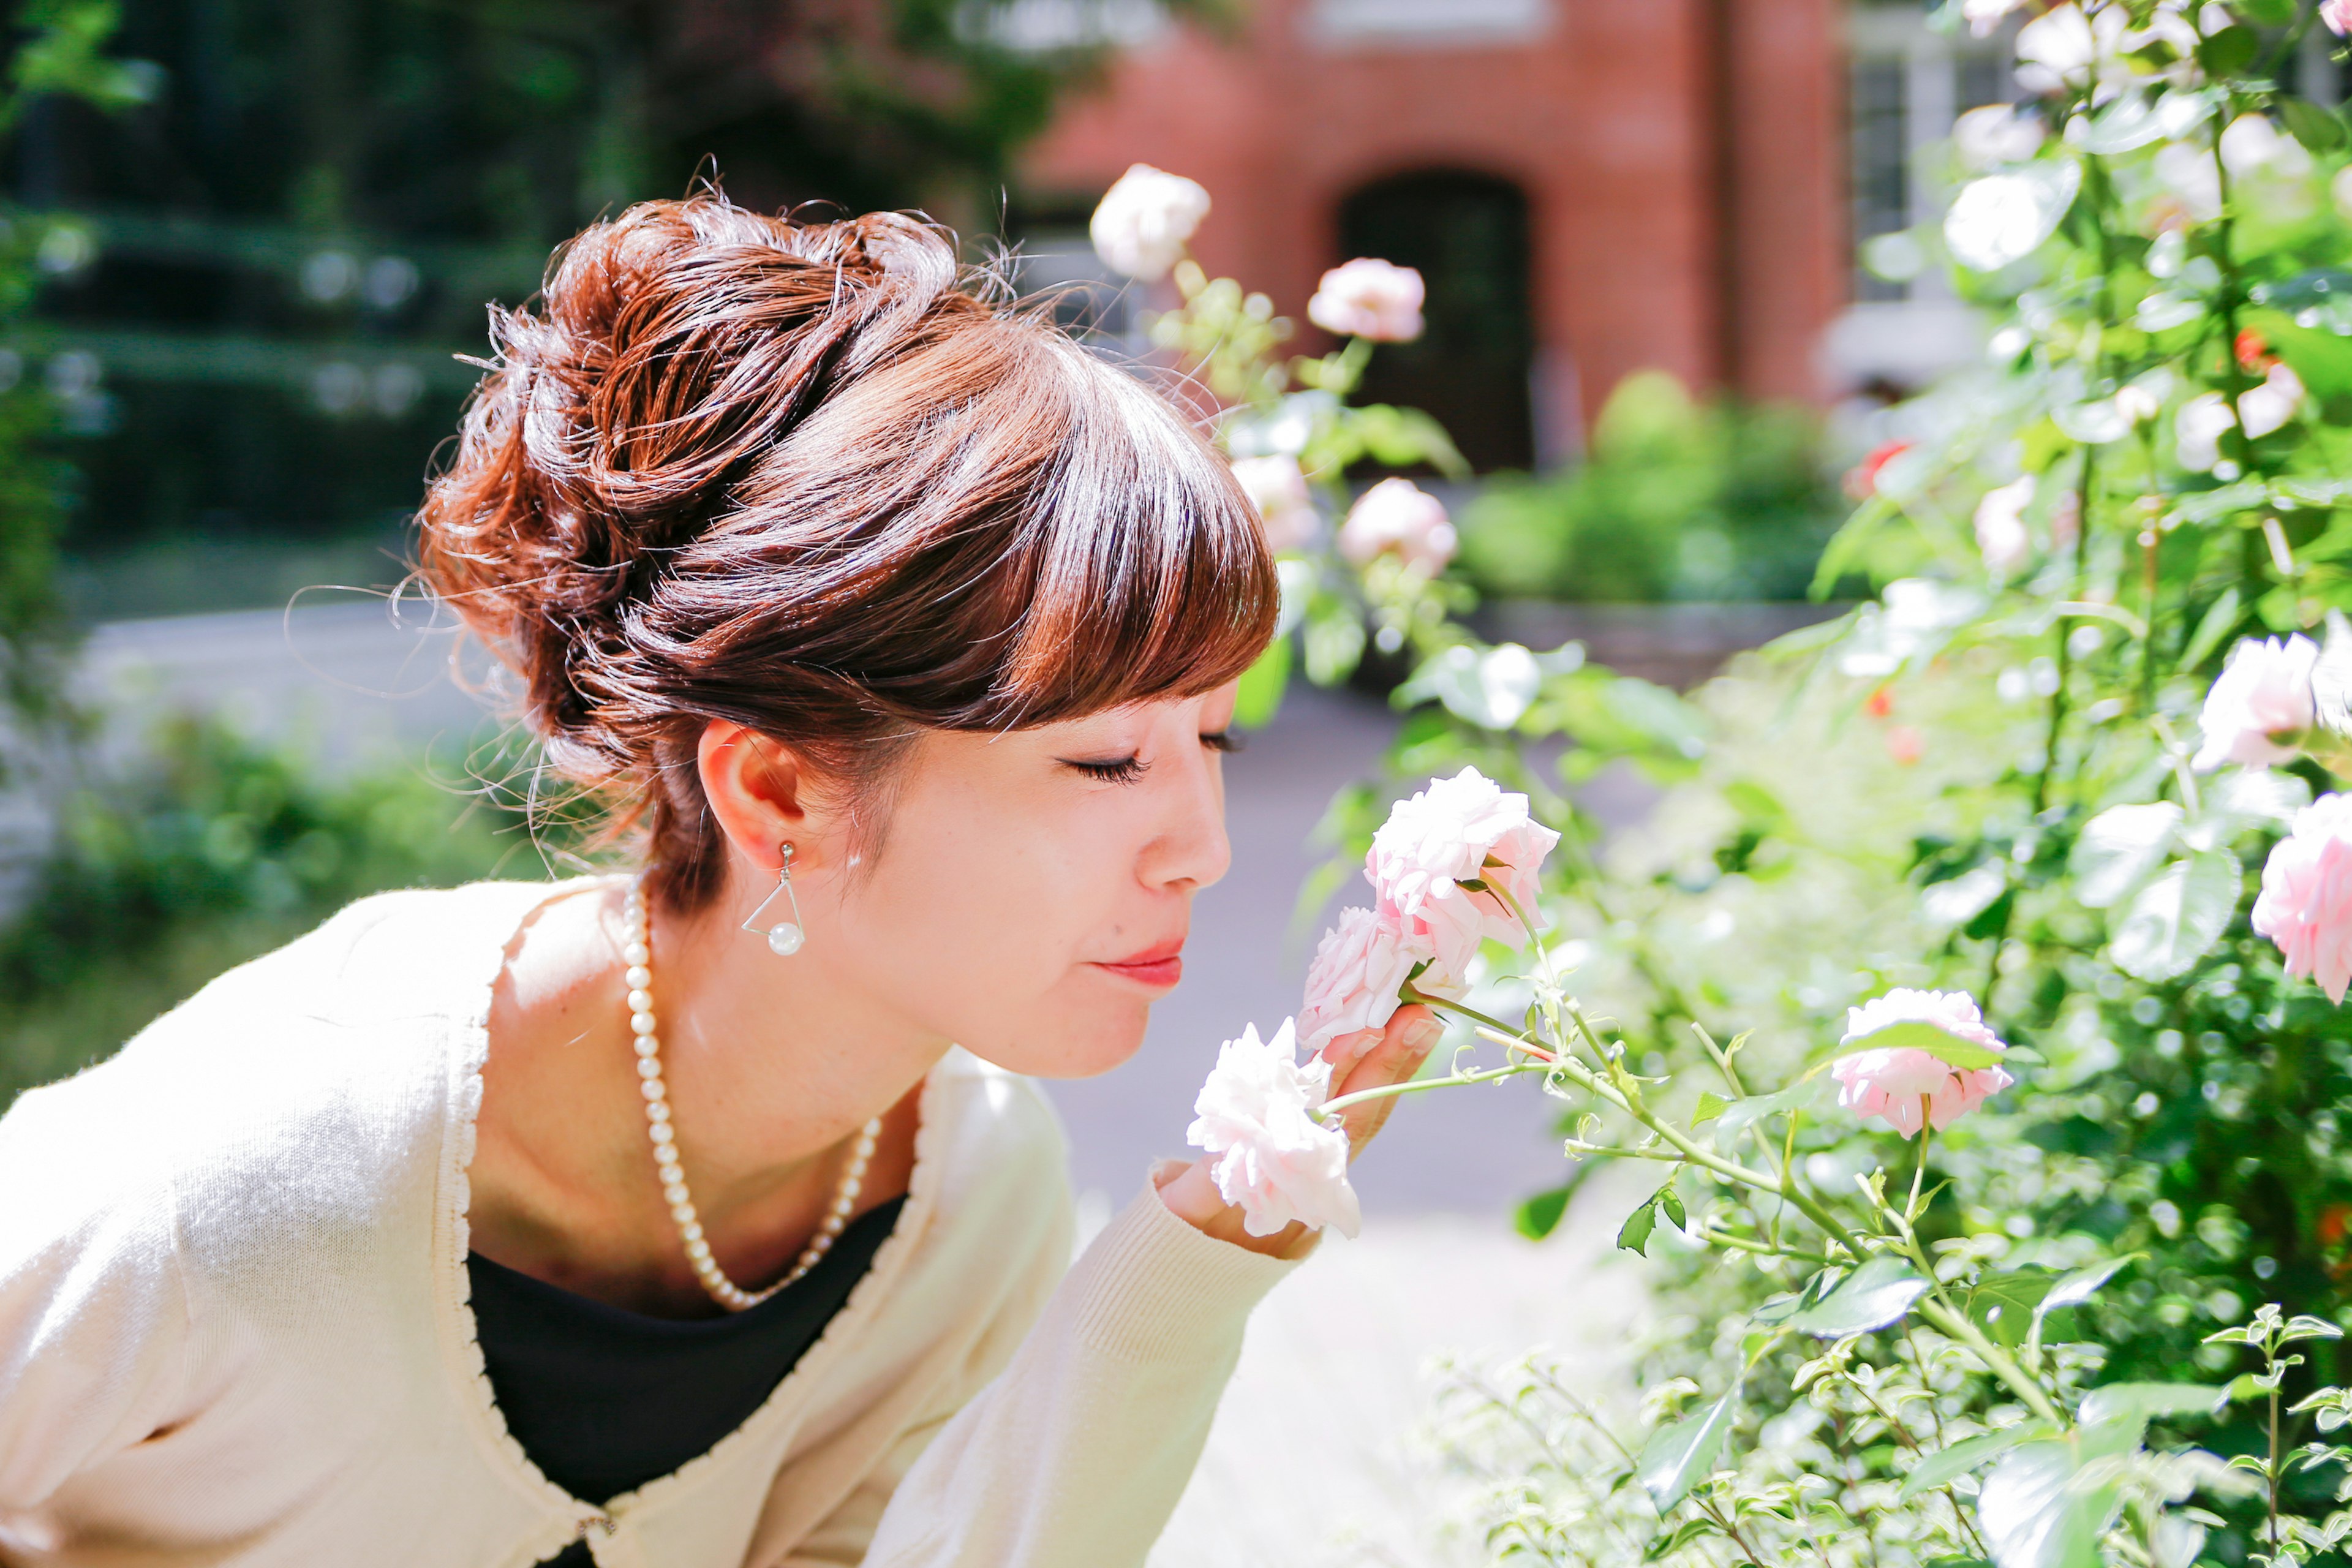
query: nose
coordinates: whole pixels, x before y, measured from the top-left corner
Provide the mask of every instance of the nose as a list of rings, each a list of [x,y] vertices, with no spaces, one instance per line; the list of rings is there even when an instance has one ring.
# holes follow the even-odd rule
[[[1138,870],[1145,884],[1156,889],[1198,890],[1220,880],[1231,866],[1231,847],[1225,826],[1223,785],[1220,756],[1204,747],[1195,746],[1191,759],[1170,783],[1160,827],[1143,856]]]

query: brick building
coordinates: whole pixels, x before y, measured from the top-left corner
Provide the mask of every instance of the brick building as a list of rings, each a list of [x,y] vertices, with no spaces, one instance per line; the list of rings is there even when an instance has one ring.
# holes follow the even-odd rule
[[[1829,391],[1817,349],[1850,297],[1843,19],[1839,0],[1259,0],[1229,36],[1142,17],[1102,89],[1074,102],[1024,161],[1025,178],[1066,227],[1129,163],[1145,161],[1202,181],[1216,203],[1194,246],[1203,265],[1267,291],[1284,312],[1299,315],[1321,269],[1360,253],[1421,267],[1432,284],[1431,337],[1423,346],[1385,356],[1391,384],[1368,390],[1428,406],[1456,429],[1480,467],[1516,467],[1568,455],[1611,386],[1634,369],[1662,365],[1695,385],[1728,387],[1751,396],[1818,400]],[[1033,19],[1066,16],[1073,0],[1031,0]]]

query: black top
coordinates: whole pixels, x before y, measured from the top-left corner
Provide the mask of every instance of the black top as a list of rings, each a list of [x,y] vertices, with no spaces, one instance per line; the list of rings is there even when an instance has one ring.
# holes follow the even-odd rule
[[[746,1311],[714,1319],[676,1320],[646,1316],[562,1289],[471,1253],[467,1258],[477,1335],[491,1385],[509,1430],[541,1472],[574,1497],[601,1503],[677,1470],[740,1426],[770,1395],[840,1310],[894,1227],[904,1198],[881,1204],[851,1223],[820,1262],[794,1285]],[[553,1563],[588,1563],[584,1545],[575,1542]]]

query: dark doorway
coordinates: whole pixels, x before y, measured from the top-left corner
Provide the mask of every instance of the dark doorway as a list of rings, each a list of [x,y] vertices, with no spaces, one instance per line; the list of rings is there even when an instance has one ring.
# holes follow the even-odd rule
[[[1427,285],[1426,334],[1415,343],[1382,346],[1364,380],[1364,399],[1422,408],[1444,424],[1471,464],[1479,470],[1532,468],[1534,458],[1530,384],[1534,345],[1528,298],[1528,205],[1522,191],[1509,181],[1465,172],[1429,171],[1390,178],[1361,188],[1344,200],[1339,216],[1341,258],[1366,255],[1419,269]]]

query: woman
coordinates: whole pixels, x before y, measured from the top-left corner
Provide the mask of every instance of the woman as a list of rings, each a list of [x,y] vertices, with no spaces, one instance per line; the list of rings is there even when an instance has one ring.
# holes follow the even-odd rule
[[[638,206],[572,244],[532,313],[498,322],[499,353],[421,515],[424,575],[517,670],[550,765],[614,803],[642,840],[640,874],[379,896],[207,987],[98,1068],[23,1098],[0,1123],[0,1560],[12,1563],[1062,1565],[1139,1563],[1185,1482],[1251,1307],[1312,1238],[1248,1236],[1199,1164],[1165,1163],[1074,1267],[1060,1133],[1032,1078],[1100,1073],[1138,1048],[1150,1003],[1176,983],[1192,896],[1226,868],[1219,767],[1237,678],[1273,634],[1276,581],[1255,518],[1214,453],[1141,384],[964,282],[939,233],[889,215],[815,226],[759,216],[711,196]],[[1409,1074],[1434,1030],[1415,1009],[1333,1050],[1350,1090]]]

